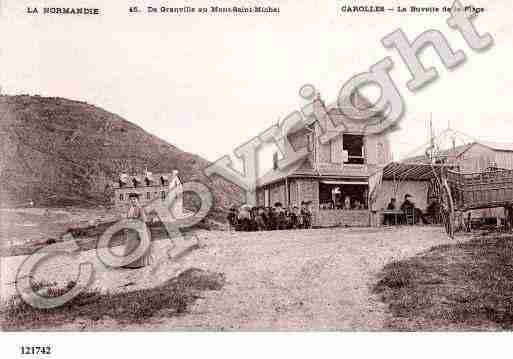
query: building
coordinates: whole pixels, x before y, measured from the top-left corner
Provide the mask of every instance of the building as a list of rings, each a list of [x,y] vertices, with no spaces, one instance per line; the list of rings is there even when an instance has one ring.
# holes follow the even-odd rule
[[[433,168],[440,166],[451,166],[453,170],[465,173],[473,173],[482,172],[494,168],[513,169],[513,144],[505,143],[494,143],[482,141],[474,141],[469,143],[438,152],[434,166],[431,165],[431,161],[427,155],[410,157],[398,162],[388,164],[384,169],[379,187],[377,200],[375,206],[378,211],[386,206],[391,197],[395,197],[400,205],[405,193],[411,194],[418,208],[425,210],[431,201],[436,197],[431,180],[433,176]],[[487,208],[470,211],[472,218],[504,218],[504,208]]]
[[[309,154],[303,159],[285,169],[278,169],[278,157],[275,153],[273,160],[273,169],[260,178],[257,182],[256,197],[258,206],[271,206],[280,201],[285,206],[300,206],[303,201],[308,201],[313,215],[312,222],[313,226],[333,226],[337,225],[360,226],[369,226],[371,222],[372,195],[383,166],[392,160],[388,139],[385,134],[371,135],[365,133],[364,121],[351,120],[335,105],[326,107],[319,98],[314,103],[316,115],[305,127],[290,131],[286,136],[296,151],[305,147]],[[344,124],[345,130],[327,143],[321,143],[322,128],[326,128],[326,121],[332,121],[336,125]],[[365,99],[358,96],[351,102],[361,101],[365,104]],[[382,120],[380,114],[374,114],[373,119]]]
[[[439,162],[446,164],[456,165],[460,171],[465,173],[480,172],[492,167],[508,169],[513,169],[513,143],[497,143],[482,141],[475,141],[473,142],[442,151],[437,156]],[[408,163],[428,163],[429,159],[425,156],[418,156],[405,159],[401,162]]]
[[[111,184],[113,190],[112,201],[117,209],[122,210],[126,209],[129,203],[129,193],[135,193],[139,194],[139,200],[142,205],[146,205],[152,201],[157,200],[164,201],[171,189],[177,188],[181,188],[182,183],[176,170],[171,173],[153,173],[146,171],[140,175],[130,175],[123,173],[119,175],[118,179]],[[183,199],[181,195],[174,201],[173,207],[176,214],[183,214]]]

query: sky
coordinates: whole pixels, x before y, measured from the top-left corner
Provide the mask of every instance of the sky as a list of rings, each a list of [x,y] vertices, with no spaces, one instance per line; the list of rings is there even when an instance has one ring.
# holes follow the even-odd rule
[[[3,94],[34,94],[63,97],[88,102],[117,114],[186,151],[198,154],[212,162],[226,154],[307,103],[297,93],[303,84],[313,84],[327,103],[334,102],[343,84],[354,75],[369,70],[370,66],[388,56],[395,62],[391,75],[407,107],[400,130],[391,135],[394,159],[404,157],[428,140],[428,123],[431,116],[437,132],[450,126],[475,138],[489,141],[512,142],[513,118],[510,95],[513,90],[513,73],[509,67],[513,59],[513,28],[511,22],[513,3],[509,0],[475,0],[472,5],[486,9],[474,22],[479,33],[492,35],[495,43],[489,50],[479,53],[470,49],[459,33],[446,25],[448,14],[392,13],[340,13],[339,6],[363,3],[358,1],[277,0],[261,1],[218,1],[217,6],[247,5],[280,6],[280,13],[272,15],[195,14],[184,15],[128,13],[129,6],[193,6],[214,5],[212,1],[174,1],[160,2],[72,0],[52,2],[52,6],[100,7],[102,15],[87,17],[27,14],[27,7],[48,6],[48,1],[0,0],[0,84]],[[422,58],[426,66],[435,65],[440,78],[414,94],[405,86],[411,75],[395,50],[383,48],[380,39],[399,28],[411,39],[430,29],[437,29],[447,37],[453,50],[462,50],[468,59],[456,69],[447,72],[431,48],[423,51]],[[451,6],[451,1],[381,1],[374,2],[387,7],[406,6]],[[368,94],[375,100],[375,89]]]

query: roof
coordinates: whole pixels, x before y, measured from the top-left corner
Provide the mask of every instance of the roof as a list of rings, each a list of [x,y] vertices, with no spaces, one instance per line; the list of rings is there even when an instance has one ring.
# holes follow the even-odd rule
[[[368,125],[372,125],[384,122],[384,117],[382,112],[374,111],[368,120],[375,120],[373,121],[362,121],[359,111],[371,108],[372,104],[367,98],[355,91],[351,96],[341,103],[336,102],[328,106],[327,107],[327,111],[330,118],[334,123],[336,125],[344,125],[349,132],[359,132],[364,131]]]
[[[116,180],[112,182],[112,188],[120,188],[119,182],[123,182],[125,184],[122,188],[134,188],[133,184],[134,180],[139,183],[142,183],[146,178],[151,182],[160,181],[161,177],[166,181],[173,176],[169,173],[148,173],[148,175],[143,174],[137,175],[130,175],[122,173]]]
[[[343,166],[336,164],[322,164],[316,171],[312,166],[309,160],[305,159],[285,170],[272,170],[268,172],[257,181],[257,187],[273,183],[292,177],[340,178],[362,178],[361,172],[355,172],[354,177]],[[392,162],[383,167],[382,180],[396,180],[401,181],[405,180],[418,181],[427,181],[431,179],[435,173],[439,175],[441,167],[452,168],[452,166],[426,163],[414,163]],[[368,175],[378,168],[368,168]]]
[[[333,122],[337,126],[343,125],[348,132],[363,132],[369,123],[369,122],[360,120],[361,114],[357,111],[355,111],[355,107],[360,110],[370,108],[373,104],[366,98],[357,92],[355,92],[350,96],[351,102],[347,99],[343,102],[339,104],[338,101],[325,106],[327,112],[329,117]],[[301,122],[296,123],[295,125],[288,129],[288,136],[302,130],[307,126],[314,124],[317,120],[314,116],[309,116],[305,123]],[[384,121],[383,112],[373,112],[373,115],[369,118],[375,120],[370,122],[372,124],[379,123]],[[325,103],[321,100],[323,104]]]
[[[257,180],[257,185],[258,187],[276,182],[292,176],[314,176],[318,175],[314,169],[309,159],[307,158],[302,160],[295,163],[284,169],[279,169],[275,170],[273,169],[269,171]]]
[[[448,167],[450,166],[443,165],[420,163],[412,163],[396,162],[392,162],[387,165],[383,170],[382,180],[396,180],[401,181],[405,180],[418,181],[427,181],[434,177],[435,172],[438,175],[442,167]]]
[[[479,145],[484,146],[492,150],[497,151],[502,151],[513,152],[513,143],[503,143],[483,141],[476,141],[462,145],[453,148],[440,151],[438,156],[442,157],[446,157],[450,156],[459,157],[468,150],[475,145]],[[410,157],[403,160],[400,162],[411,163],[430,163],[430,160],[424,155],[420,155],[418,156]]]
[[[478,143],[482,145],[490,148],[497,151],[512,151],[513,153],[513,143],[502,143],[483,141],[479,141]]]
[[[286,178],[300,177],[329,178],[342,178],[346,179],[350,178],[357,179],[366,179],[376,170],[376,166],[372,165],[344,165],[336,163],[322,163],[318,164],[317,168],[314,168],[311,162],[307,157],[305,159],[285,169],[271,170],[257,180],[257,187],[259,187],[280,181]]]
[[[460,156],[475,144],[475,142],[466,144],[454,147],[455,148],[440,151],[438,156],[443,157],[453,156],[458,157]],[[425,155],[419,155],[404,159],[400,162],[405,163],[421,163],[430,164],[430,159]]]

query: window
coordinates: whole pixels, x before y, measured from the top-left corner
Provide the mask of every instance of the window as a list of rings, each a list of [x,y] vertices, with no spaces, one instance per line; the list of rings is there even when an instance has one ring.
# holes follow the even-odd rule
[[[277,170],[278,168],[278,154],[279,153],[275,152],[273,154],[273,170]]]
[[[165,200],[166,196],[166,192],[165,191],[161,191],[161,199],[164,200]]]
[[[152,193],[148,192],[146,194],[146,199],[149,200],[151,199],[151,194]]]
[[[148,178],[145,178],[146,186],[150,186],[151,182]]]
[[[119,180],[119,187],[122,188],[124,187],[125,183],[121,180]]]
[[[365,164],[364,151],[364,144],[363,135],[359,135],[343,134],[343,150],[348,152],[348,160],[344,163],[353,164]]]
[[[124,200],[124,197],[122,193],[120,194],[119,195],[119,200],[122,201]]]

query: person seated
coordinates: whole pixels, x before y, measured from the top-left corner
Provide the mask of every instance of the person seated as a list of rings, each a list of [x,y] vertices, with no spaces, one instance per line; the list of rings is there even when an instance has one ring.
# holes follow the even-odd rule
[[[363,205],[359,200],[355,200],[353,207],[354,210],[360,210],[364,209],[363,206]]]
[[[396,210],[396,198],[391,198],[389,203],[388,204],[386,209],[389,210]]]
[[[243,231],[250,231],[251,229],[251,207],[249,206],[243,206],[239,209],[238,218],[238,230]]]
[[[256,207],[252,207],[250,210],[250,217],[248,231],[255,231],[257,230],[256,215]]]
[[[297,220],[296,229],[300,229],[304,228],[304,224],[303,220],[302,211],[300,211],[299,207],[295,206],[294,209],[295,215],[296,213]]]
[[[430,218],[432,223],[440,223],[441,221],[440,216],[441,218],[440,211],[440,205],[437,199],[433,198],[434,199],[431,199],[430,203],[426,209],[426,214],[428,218]]]
[[[342,201],[341,196],[338,196],[335,203],[335,209],[343,209],[343,205]]]
[[[264,208],[264,216],[263,216],[265,223],[266,230],[270,230],[272,229],[271,216],[271,208],[272,207],[268,206]]]
[[[396,225],[397,223],[396,219],[396,215],[395,215],[391,213],[387,213],[385,214],[384,215],[384,225],[389,225],[393,224]],[[395,198],[391,198],[385,210],[394,211],[396,210],[396,200]]]
[[[290,213],[291,223],[291,228],[293,229],[297,229],[299,225],[299,210],[297,206],[294,206]]]
[[[293,227],[292,211],[290,207],[287,207],[285,211],[286,224],[286,228],[288,229],[292,229]]]
[[[344,200],[344,204],[343,209],[346,210],[350,210],[351,208],[351,200],[349,196],[346,196]]]
[[[266,221],[265,217],[264,208],[262,207],[258,207],[257,210],[255,217],[256,226],[258,231],[262,231],[267,229],[266,226]]]
[[[415,206],[414,202],[411,201],[412,196],[410,194],[406,194],[400,208],[404,213],[403,218],[403,219],[406,224],[406,213],[413,210],[414,218],[414,223],[417,224],[421,219],[424,224],[429,224],[429,223],[425,217],[423,211],[416,207]]]
[[[277,228],[277,213],[275,207],[270,207],[269,217],[269,221],[270,225],[269,226],[269,230],[276,230]]]
[[[281,230],[286,229],[286,222],[285,213],[282,206],[281,202],[276,202],[274,206],[275,206],[276,210],[276,226],[278,230]]]
[[[237,226],[237,211],[235,207],[231,207],[227,216],[227,219],[229,224],[230,230],[235,229]]]

